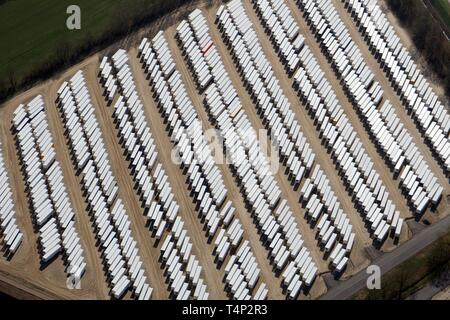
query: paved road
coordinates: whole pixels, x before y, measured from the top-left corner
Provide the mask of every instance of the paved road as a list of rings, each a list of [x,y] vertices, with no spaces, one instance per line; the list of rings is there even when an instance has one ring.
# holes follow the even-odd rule
[[[373,265],[377,265],[381,268],[381,273],[384,274],[409,258],[436,240],[439,236],[450,228],[450,216],[448,216],[436,224],[427,227],[414,236],[412,239],[401,245],[398,248],[391,252],[384,254],[372,262]],[[365,269],[364,269],[349,279],[339,284],[332,288],[324,295],[320,297],[320,300],[342,300],[349,299],[366,286],[366,281],[368,276]]]

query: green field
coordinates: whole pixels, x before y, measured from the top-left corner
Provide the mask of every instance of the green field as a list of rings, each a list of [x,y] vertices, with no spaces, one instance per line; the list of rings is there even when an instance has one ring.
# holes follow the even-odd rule
[[[449,30],[450,28],[450,4],[448,0],[431,0],[431,2],[433,6],[439,14],[442,20],[446,25]]]
[[[48,77],[56,71],[75,62],[95,48],[101,48],[127,33],[136,27],[144,24],[186,2],[182,0],[43,0],[36,1],[27,0],[0,0],[0,101],[20,89],[40,79]],[[69,16],[66,12],[67,7],[74,4],[81,8],[81,30],[67,30],[66,21]]]

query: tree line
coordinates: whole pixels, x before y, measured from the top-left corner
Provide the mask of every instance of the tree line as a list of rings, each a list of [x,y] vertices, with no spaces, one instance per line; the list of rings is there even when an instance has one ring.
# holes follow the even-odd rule
[[[439,77],[445,86],[446,94],[450,96],[450,41],[448,41],[439,24],[432,16],[430,12],[425,7],[421,0],[387,0],[388,5],[392,11],[396,14],[403,26],[408,30],[412,37],[414,44],[425,58],[435,74]]]

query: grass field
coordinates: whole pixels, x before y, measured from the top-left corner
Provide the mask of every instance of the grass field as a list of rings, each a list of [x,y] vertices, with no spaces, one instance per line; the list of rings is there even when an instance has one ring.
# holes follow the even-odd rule
[[[17,90],[41,78],[47,77],[60,68],[74,62],[95,47],[101,47],[115,39],[127,33],[132,27],[146,23],[188,1],[178,0],[75,0],[42,0],[38,1],[26,0],[0,0],[0,101]],[[77,4],[81,10],[81,30],[67,30],[66,21],[69,16],[66,12],[67,6]]]
[[[77,1],[82,11],[82,29],[78,31],[71,31],[66,28],[66,8],[74,1],[62,0],[42,0],[38,2],[34,2],[27,0],[18,0],[16,1],[6,1],[0,8],[0,19],[4,32],[0,33],[0,74],[2,78],[12,72],[19,75],[25,73],[30,67],[40,63],[54,54],[57,49],[67,45],[75,45],[100,32],[110,23],[109,15],[113,9],[108,4],[109,0],[98,0],[94,1],[84,0]]]
[[[436,9],[440,16],[442,20],[450,30],[450,2],[447,0],[431,0],[432,6]]]

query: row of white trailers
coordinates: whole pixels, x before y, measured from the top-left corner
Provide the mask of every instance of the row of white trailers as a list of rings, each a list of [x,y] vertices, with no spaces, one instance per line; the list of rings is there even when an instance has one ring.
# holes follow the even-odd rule
[[[341,141],[340,142],[350,140],[347,144],[350,148],[350,152],[356,156],[356,162],[360,171],[365,172],[365,166],[369,165],[367,178],[371,177],[369,181],[373,190],[376,186],[375,182],[380,184],[376,189],[386,189],[381,187],[381,182],[377,173],[372,170],[373,164],[365,152],[361,142],[357,139],[353,129],[344,115],[336,103],[333,103],[330,113],[330,116],[335,119],[336,127],[328,121],[326,110],[320,103],[320,96],[310,89],[314,86],[309,80],[304,69],[300,69],[296,76],[298,88],[304,88],[301,93],[306,101],[311,105],[312,109],[311,114],[316,115],[318,123],[318,128],[322,136],[326,138],[334,143],[339,137],[342,131]],[[344,145],[339,147],[332,147],[341,155],[345,148],[348,148]],[[323,95],[330,93],[332,88],[328,87],[325,91],[321,90]],[[351,187],[355,187],[357,180],[350,182]],[[343,167],[346,171],[349,167],[350,163],[346,163]],[[351,178],[357,178],[352,171]],[[336,160],[345,159],[342,157]],[[379,190],[376,194],[380,195]],[[327,104],[327,98],[324,102]]]
[[[75,214],[72,208],[71,202],[64,184],[62,170],[56,158],[56,153],[53,146],[53,140],[49,130],[42,97],[38,95],[26,105],[20,105],[14,113],[13,122],[15,137],[19,148],[18,152],[22,162],[22,167],[26,184],[28,188],[28,194],[31,205],[32,215],[36,228],[39,232],[39,242],[42,264],[49,263],[59,252],[63,252],[68,276],[80,279],[86,270],[86,265],[79,237],[75,227]]]
[[[214,84],[207,89],[211,89],[211,93],[207,92],[206,96],[209,101],[206,101],[207,105],[212,105],[213,107],[209,110],[213,113],[219,112],[217,119],[222,120],[226,119],[225,113],[222,113],[224,106],[221,101],[222,99],[220,92]],[[217,65],[212,66],[212,72],[214,75],[215,67],[217,66],[220,71],[223,66],[221,63]],[[257,194],[256,188],[252,193],[252,197]],[[234,109],[231,109],[231,114],[238,116],[234,111]],[[255,206],[255,201],[250,198],[250,202]],[[294,232],[289,235],[295,234],[295,230]],[[220,58],[216,60],[220,62]],[[263,203],[258,204],[263,206]],[[277,248],[277,245],[272,247]],[[230,133],[227,135],[231,137]],[[238,129],[237,131],[239,131],[239,127]],[[279,240],[281,239],[277,239],[277,241]],[[224,79],[225,77],[221,78]],[[213,97],[213,99],[210,98]]]
[[[153,290],[148,283],[139,253],[137,243],[132,237],[129,219],[121,199],[117,197],[117,183],[112,173],[100,129],[94,113],[94,110],[82,71],[78,71],[68,82],[63,83],[58,92],[58,104],[66,135],[74,162],[74,166],[80,174],[82,187],[88,207],[88,212],[93,221],[94,232],[99,243],[99,248],[104,265],[108,283],[111,289],[111,295],[115,298],[121,298],[131,286],[134,296],[139,299],[150,299]],[[82,149],[84,153],[78,152]]]
[[[431,172],[417,148],[406,130],[400,122],[395,113],[390,114],[389,118],[383,118],[369,100],[368,96],[358,81],[354,74],[350,72],[345,79],[346,86],[351,92],[352,97],[359,108],[359,113],[368,126],[369,132],[374,138],[377,145],[382,155],[386,157],[388,164],[397,176],[406,163],[413,161],[415,156],[420,157],[419,163],[417,165],[417,170],[425,171],[432,176],[433,182],[431,185],[422,183],[423,186],[428,187],[427,194],[434,188],[434,192],[426,200],[433,199],[435,204],[440,199],[441,193],[436,191],[442,190],[436,182],[437,180]],[[418,213],[422,213],[428,202],[420,206],[413,200]],[[401,140],[393,134],[398,131],[398,135],[403,134],[403,138]],[[385,101],[383,106],[389,105],[389,101]],[[407,148],[413,148],[413,152],[407,151]],[[356,101],[359,97],[361,102]]]
[[[111,64],[107,63],[107,58],[106,56],[101,60],[99,68],[100,70],[98,75],[102,80],[102,84],[104,88],[104,93],[102,94],[106,97],[107,102],[109,106],[113,101],[118,89],[118,86],[115,80],[115,78],[113,73]]]
[[[309,76],[304,72],[300,72],[296,74],[298,80],[302,75],[302,81],[297,83],[301,88],[306,85],[308,87],[303,92],[305,98],[313,104],[313,110],[311,114],[316,115],[319,124],[326,124],[323,126],[318,125],[319,128],[322,127],[321,134],[325,133],[329,134],[332,127],[332,123],[324,123],[326,113],[324,109],[319,110],[319,108],[321,101],[318,96],[311,96],[311,90],[312,86],[307,77],[308,76],[312,79],[313,83],[317,83],[319,90],[323,92],[322,96],[326,98],[324,102],[333,105],[334,112],[343,113],[336,108],[337,102],[335,99],[335,95],[329,95],[331,88],[324,80],[324,75],[306,44],[300,51],[299,56],[302,64],[309,72]],[[276,7],[272,4],[276,1],[271,1],[270,5],[270,9],[265,8],[266,16],[261,15],[260,19],[268,18],[268,12],[274,15],[278,14]],[[350,138],[355,139],[354,133],[352,133],[351,127],[347,125],[345,130],[342,131],[346,138]],[[386,235],[387,228],[383,224],[384,232],[377,233],[377,235],[382,237]],[[268,7],[269,2],[260,1],[255,2],[256,7],[260,6],[265,3]],[[362,150],[360,141],[356,145],[359,153]],[[272,30],[269,25],[266,25],[266,30],[272,35]],[[277,36],[284,39],[288,39],[285,31],[283,31],[284,36],[281,35]],[[338,132],[333,132],[333,141],[335,141],[338,134]],[[392,212],[395,207],[389,206],[389,212]],[[275,49],[279,49],[276,43],[273,43]],[[387,198],[387,193],[383,192],[385,200]],[[378,228],[378,223],[374,223],[376,227],[375,232]],[[341,118],[346,120],[344,124],[347,124],[348,120],[349,119]],[[356,179],[352,186],[356,186]],[[261,12],[261,8],[256,10]]]
[[[400,236],[403,220],[394,218],[398,216],[393,203],[389,198],[389,194],[382,182],[379,175],[373,167],[373,163],[365,151],[361,141],[357,138],[352,126],[338,104],[329,105],[328,103],[322,104],[312,102],[320,100],[321,93],[316,91],[315,87],[310,81],[305,70],[300,68],[295,76],[295,83],[301,97],[306,104],[312,118],[316,120],[318,129],[326,146],[331,149],[331,155],[337,167],[341,177],[357,208],[363,215],[368,223],[370,232],[378,231],[375,237],[381,242],[386,234],[386,224],[391,225],[397,237]],[[379,223],[383,225],[384,232],[380,232]]]
[[[187,255],[182,251],[187,251],[186,247],[192,246],[186,232],[179,223],[181,227],[175,226],[172,231],[165,239],[161,248],[161,257],[169,283],[172,283],[173,291],[179,299],[188,300],[190,295],[188,289],[194,289],[192,295],[195,299],[202,300],[207,300],[209,295],[206,285],[203,285],[204,281],[201,277],[202,267],[194,255]]]
[[[259,46],[253,46],[252,49],[247,48],[248,39],[257,38],[257,36],[251,28],[245,31],[248,36],[247,39],[241,40],[242,39],[232,28],[233,25],[230,25],[229,29],[224,29],[223,31],[226,36],[230,34],[236,34],[234,41],[229,42],[233,54],[238,63],[238,65],[243,71],[241,74],[245,81],[252,80],[251,75],[256,74],[257,80],[263,85],[258,85],[258,81],[255,85],[249,85],[252,94],[262,93],[271,79],[276,79],[272,72],[268,73],[270,74],[266,79],[264,76],[265,72],[265,68],[270,68],[270,65],[267,59],[261,54],[262,50]],[[332,228],[329,228],[329,232],[320,235],[320,239],[327,249],[326,251],[330,251],[333,247],[339,234],[333,233]],[[312,200],[306,206],[308,214],[312,208],[315,212],[311,214],[317,218],[321,213],[323,208],[323,204],[321,204],[319,199],[315,198],[316,201]],[[278,91],[273,94],[274,101],[280,101],[277,98],[277,92],[287,101],[282,92],[278,86]],[[225,14],[225,18],[219,17],[219,23],[226,24],[227,19],[231,18]],[[339,265],[341,272],[346,263],[345,259],[342,264],[337,263],[333,266],[335,267]],[[348,241],[351,233],[351,225],[349,231],[345,240]],[[346,227],[342,236],[344,235],[348,225],[349,220],[342,219],[343,222],[347,221]],[[286,128],[292,128],[292,124],[288,122]],[[247,70],[249,65],[254,69]],[[314,207],[310,208],[310,204],[314,204]],[[348,251],[349,253],[351,249],[351,244]],[[245,50],[241,50],[240,48],[245,48]],[[270,89],[266,91],[270,93]],[[275,128],[269,127],[273,130]],[[305,199],[310,200],[309,197]]]
[[[253,190],[244,192],[248,202],[251,206],[258,227],[266,235],[269,251],[273,250],[281,252],[283,257],[287,254],[286,259],[281,260],[282,264],[277,262],[277,269],[281,272],[285,272],[287,267],[293,268],[298,277],[293,277],[288,287],[291,289],[295,288],[295,292],[288,292],[289,297],[295,296],[301,286],[305,285],[309,287],[317,272],[317,268],[311,258],[307,249],[302,245],[303,243],[295,222],[291,220],[289,224],[281,225],[281,221],[278,214],[279,210],[286,210],[288,215],[292,216],[292,211],[283,199],[275,211],[275,215],[271,214],[271,209],[266,210],[267,203],[264,202],[264,197],[257,188],[255,188],[256,194],[252,196]],[[220,30],[227,30],[227,26],[234,25],[234,21],[240,21],[238,28],[243,35],[250,28],[251,24],[247,17],[243,13],[242,7],[239,1],[232,1],[226,6],[222,6],[219,8],[216,21],[219,25]],[[219,128],[233,128],[235,125],[238,133],[241,128],[249,128],[253,130],[244,112],[240,112],[232,118],[228,114],[227,105],[222,101],[215,111],[217,118]],[[251,166],[247,166],[243,162],[244,166],[236,165],[236,172],[240,176],[243,183],[244,190],[246,190],[248,185],[252,180],[244,176],[251,177]],[[206,89],[206,105],[211,107],[212,99],[218,90],[215,84]],[[224,133],[225,143],[235,145],[238,140],[234,140],[233,131]],[[230,15],[234,18],[227,20],[226,25],[220,25],[220,19],[226,15]],[[238,35],[236,30],[234,36]]]
[[[404,144],[399,147],[395,140],[400,141],[391,135],[397,128],[395,127],[387,128],[380,118],[379,113],[375,108],[378,101],[374,100],[372,105],[369,96],[365,93],[365,89],[360,83],[357,76],[351,70],[344,79],[348,90],[352,93],[352,98],[356,100],[361,114],[369,125],[368,128],[372,128],[371,132],[375,138],[377,145],[380,147],[382,154],[388,156],[389,162],[392,166],[395,173],[398,174],[405,163],[412,161],[414,155],[423,159],[418,150],[413,143]],[[433,199],[434,205],[439,199],[443,189],[437,184],[437,180],[433,175],[424,161],[420,159],[420,163],[416,166],[418,171],[425,171],[434,178],[430,185],[422,184],[427,188],[429,185],[428,194],[433,188],[433,191],[427,199]],[[417,213],[422,213],[426,206],[428,201],[422,202],[412,201]],[[389,119],[383,119],[386,124],[390,124],[397,116],[392,113]],[[406,152],[408,147],[414,148],[414,152]],[[341,61],[343,60],[335,57],[335,61]],[[405,129],[402,128],[406,135],[409,137]],[[351,68],[345,68],[344,73],[348,70]],[[406,153],[406,159],[402,153],[404,152]],[[400,120],[396,120],[398,125]]]
[[[381,151],[382,155],[395,153],[396,157],[391,158],[391,164],[396,163],[396,168],[401,162],[400,170],[396,170],[396,174],[412,171],[413,179],[417,188],[408,188],[408,192],[405,196],[412,206],[415,213],[421,215],[429,205],[436,206],[442,198],[443,187],[439,184],[437,179],[429,168],[420,152],[407,131],[400,122],[393,110],[388,117],[384,117],[378,112],[372,111],[371,113],[366,109],[365,111],[370,115],[365,114],[366,122],[372,133],[375,141]],[[387,101],[381,108],[394,110]],[[397,131],[398,135],[394,135]]]
[[[8,255],[12,256],[17,250],[19,248],[23,238],[23,234],[19,228],[16,218],[16,214],[12,197],[12,193],[10,187],[8,175],[4,163],[2,146],[0,141],[0,234],[2,243],[6,250]]]
[[[185,172],[189,174],[188,183],[200,206],[202,218],[206,220],[207,237],[213,238],[218,229],[219,223],[218,208],[224,203],[226,196],[226,189],[219,171],[214,162],[202,133],[202,128],[192,104],[187,95],[179,73],[177,70],[170,75],[164,74],[163,60],[158,59],[166,49],[160,49],[148,58],[158,60],[153,69],[149,69],[152,88],[155,94],[155,99],[166,116],[167,125],[171,132],[172,139],[176,146],[179,155]],[[163,38],[161,33],[153,39],[153,43],[157,43]],[[143,63],[151,63],[151,60]]]
[[[372,52],[389,78],[393,87],[398,93],[406,108],[411,112],[419,128],[425,136],[426,140],[430,142],[432,149],[448,172],[450,165],[450,150],[448,136],[450,132],[450,116],[444,105],[440,101],[406,49],[401,43],[392,26],[375,1],[343,0],[348,9]]]
[[[343,25],[335,14],[330,20],[319,17],[316,23],[311,25],[317,32],[317,37],[323,41],[322,44],[335,66],[335,69],[360,116],[367,125],[366,128],[372,136],[380,152],[396,175],[398,175],[406,164],[412,162],[414,157],[420,157],[418,164],[412,168],[420,172],[425,172],[431,177],[432,181],[430,184],[424,184],[421,178],[417,176],[417,184],[420,184],[419,189],[404,195],[411,204],[413,213],[422,214],[432,199],[435,206],[440,199],[443,189],[439,184],[421,155],[419,151],[412,141],[406,144],[399,144],[400,140],[392,134],[397,128],[387,126],[396,115],[391,113],[391,119],[383,119],[377,107],[380,101],[379,96],[369,94],[377,92],[374,88],[380,89],[377,91],[381,95],[382,91],[377,83],[372,83],[365,85],[362,80],[367,78],[363,72],[358,77],[358,70],[362,67],[367,69],[364,62],[361,58],[356,62],[352,61],[352,57],[351,52],[357,52],[357,57],[361,56],[354,41],[347,42],[348,36],[341,36],[333,37],[329,31],[331,27],[318,29],[320,25],[328,23],[331,25]],[[337,52],[333,48],[338,45],[343,46]],[[414,152],[406,152],[408,147],[414,148]],[[333,39],[327,42],[327,37]],[[406,134],[409,136],[404,128],[402,127]],[[385,101],[385,104],[390,102]]]
[[[252,0],[256,12],[266,30],[270,30],[269,38],[285,67],[287,73],[291,76],[298,67],[300,61],[298,54],[304,45],[305,39],[300,33],[300,29],[292,16],[289,8],[284,1],[278,0]]]
[[[110,206],[113,204],[118,194],[118,187],[109,163],[105,146],[101,138],[102,134],[99,128],[97,120],[95,116],[95,110],[90,101],[89,93],[83,79],[83,82],[70,84],[64,83],[60,89],[58,104],[65,107],[60,109],[65,125],[65,134],[70,136],[73,142],[71,146],[71,151],[76,159],[76,169],[77,173],[81,172],[89,162],[94,162],[99,163],[97,167],[101,183],[101,187],[107,197],[107,201]],[[81,72],[75,75],[82,76]],[[72,90],[71,86],[77,89]]]
[[[299,124],[288,100],[284,94],[273,71],[269,62],[265,56],[255,33],[252,29],[248,29],[244,37],[240,37],[234,30],[236,30],[231,23],[229,29],[223,29],[223,33],[225,38],[225,42],[230,44],[232,55],[243,80],[257,108],[258,112],[262,118],[263,122],[271,133],[272,139],[277,145],[282,163],[288,167],[288,177],[292,182],[295,189],[299,186],[303,177],[308,175],[312,168],[314,162],[315,156],[302,132]],[[235,34],[234,39],[228,38],[228,34]],[[220,23],[226,24],[225,20],[219,19]]]
[[[226,291],[227,289],[236,300],[249,300],[251,296],[248,293],[248,286],[254,287],[259,278],[259,268],[256,259],[252,253],[250,245],[247,239],[240,247],[235,254],[231,256],[224,270],[225,275]],[[255,300],[265,300],[268,294],[268,290],[266,284],[262,283],[255,292],[253,298]]]
[[[323,248],[328,253],[340,242],[342,245],[340,250],[344,250],[346,255],[350,255],[355,239],[355,235],[352,231],[352,226],[348,217],[343,211],[337,198],[330,186],[329,181],[322,169],[317,164],[310,178],[305,181],[300,193],[300,200],[305,207],[307,216],[311,219],[311,224],[317,225],[318,236],[318,240]],[[342,272],[347,260],[342,261],[332,260],[331,265],[336,268],[338,272]],[[341,254],[337,256],[342,258]]]
[[[423,157],[414,142],[410,135],[401,123],[400,119],[396,115],[393,107],[387,102],[382,105],[380,109],[380,114],[389,130],[397,140],[404,151],[404,156],[408,161],[403,170],[401,175],[407,174],[410,170],[414,178],[414,182],[417,186],[419,183],[427,193],[414,191],[417,188],[408,188],[408,196],[415,207],[417,212],[423,213],[429,202],[431,201],[432,206],[437,206],[442,197],[443,187],[438,183],[437,179],[423,160]]]
[[[286,69],[290,60],[295,59],[297,67],[301,61],[305,64],[311,64],[313,61],[302,61],[300,54],[305,53],[305,50],[302,51],[304,43],[304,39],[300,34],[297,39],[292,39],[289,34],[289,29],[282,23],[287,16],[292,17],[289,9],[283,0],[254,0],[254,7],[272,41],[273,47],[278,52],[281,62],[285,65]],[[365,81],[366,85],[372,83],[373,76],[368,68],[361,68],[360,72]],[[362,61],[362,57],[357,52],[354,47],[351,54],[354,60],[358,62]],[[289,48],[289,52],[293,54],[288,60],[284,53],[287,49],[285,48]],[[321,70],[315,70],[314,78],[320,77]],[[378,100],[382,93],[382,89],[376,95]],[[289,18],[295,26],[297,26],[296,22]],[[292,74],[295,68],[288,73]]]
[[[207,237],[214,240],[214,252],[217,264],[222,264],[232,249],[236,250],[241,242],[244,231],[241,224],[237,218],[233,219],[235,209],[229,200],[218,213],[218,210],[224,202],[226,197],[226,189],[223,183],[221,175],[211,156],[210,151],[203,137],[202,129],[196,112],[187,96],[186,91],[177,70],[169,75],[164,73],[164,62],[161,58],[162,52],[166,52],[167,45],[162,33],[158,33],[152,41],[152,54],[143,57],[143,67],[150,75],[152,87],[155,94],[155,99],[160,107],[168,126],[172,132],[171,136],[178,149],[184,170],[188,175],[189,188],[200,212],[200,219],[206,223]],[[233,284],[230,289],[231,296],[237,299],[250,298],[250,294],[259,278],[260,270],[253,257],[254,262],[251,269],[236,269],[246,281],[240,281],[241,289],[236,291]],[[142,47],[143,53],[150,43],[144,39]],[[164,45],[159,46],[155,50],[155,44],[164,42]]]
[[[305,171],[305,167],[302,167],[302,164],[293,148],[303,151],[302,158],[306,158],[307,168],[312,165],[315,155],[311,153],[301,132],[300,127],[295,120],[290,108],[289,104],[286,98],[282,96],[281,109],[283,116],[283,121],[286,121],[284,126],[276,130],[272,130],[277,142],[280,146],[281,158],[286,160],[290,168],[291,174],[295,184],[298,185]],[[275,125],[280,126],[281,119],[275,112],[274,108],[269,108],[272,104],[265,90],[260,93],[265,94],[265,99],[261,104],[268,119],[268,124],[272,124],[273,129]],[[193,33],[186,22],[181,30],[185,30],[184,33],[188,36],[184,36],[180,33],[181,44],[184,48],[186,41],[193,42]],[[276,98],[280,96],[281,91],[276,80],[271,76],[273,86],[277,91],[271,95]],[[294,136],[295,146],[292,142],[288,144],[286,138],[287,138],[286,127],[291,128],[289,134]],[[225,93],[224,101],[228,101],[234,92],[229,87]],[[200,49],[196,46],[196,51],[186,51],[188,57],[200,53]],[[205,53],[207,59],[212,56],[219,57],[216,55]],[[254,99],[260,101],[264,98],[255,96]],[[217,73],[220,75],[222,70]],[[203,31],[206,25],[204,25]]]
[[[213,77],[210,72],[209,65],[206,60],[206,57],[213,57],[207,53],[212,47],[212,40],[203,27],[205,22],[204,23],[204,18],[200,21],[196,21],[192,24],[192,28],[200,31],[197,39],[194,38],[194,34],[188,21],[184,20],[177,26],[177,30],[176,37],[180,44],[183,54],[188,54],[188,64],[197,83],[200,90],[204,90],[209,85],[213,79]],[[193,19],[192,12],[189,18]],[[194,10],[194,14],[198,12]]]
[[[443,167],[447,173],[450,163],[449,157],[450,153],[450,148],[448,138],[448,115],[431,89],[415,67],[406,50],[400,43],[391,26],[389,36],[389,44],[382,39],[383,35],[377,34],[374,27],[362,32],[369,44],[369,46],[373,44],[374,38],[377,37],[377,44],[386,46],[380,59],[381,63],[392,82],[393,86],[399,93],[408,110],[412,112],[414,120],[425,137],[425,140],[431,144],[430,147]],[[336,35],[349,37],[348,32],[342,23],[338,19],[333,6],[327,6],[321,3],[324,12],[330,17],[332,24],[340,32]],[[316,26],[318,26],[321,14],[317,10],[313,12],[315,3],[304,1],[304,7],[307,13]],[[405,72],[402,68],[408,68],[409,74]],[[373,5],[374,9],[378,8],[378,12],[380,11],[377,5]],[[335,48],[330,48],[330,52],[335,52]],[[425,102],[420,96],[427,97]]]
[[[127,60],[127,56],[125,50],[119,50],[113,56],[113,68],[119,88],[120,95],[114,106],[114,111],[113,115],[125,153],[130,164],[130,172],[138,188],[137,192],[141,199],[149,221],[149,225],[157,240],[162,239],[165,230],[172,232],[165,238],[161,251],[166,270],[165,274],[169,285],[170,291],[174,298],[186,300],[192,297],[196,299],[208,299],[208,294],[206,285],[201,277],[201,267],[192,252],[192,245],[186,231],[183,227],[184,223],[178,213],[179,207],[171,190],[170,184],[161,163],[156,164],[156,149],[152,138],[143,138],[143,134],[147,137],[151,137],[140,100],[137,94]],[[180,243],[178,250],[168,251],[168,243],[173,235],[176,244]],[[128,94],[128,83],[132,84],[131,94]],[[188,266],[193,262],[198,266],[192,269]],[[105,60],[107,66],[110,62]]]
[[[328,187],[326,197],[321,197],[319,192],[319,199],[312,191],[314,184],[305,183],[302,189],[304,191],[308,190],[308,192],[303,200],[305,203],[307,214],[314,223],[320,216],[326,205],[331,205],[326,201],[332,193],[332,192],[328,184],[327,187]],[[338,211],[338,216],[339,222],[338,226],[339,234],[342,230],[341,239],[348,245],[347,250],[343,249],[345,254],[349,254],[353,245],[354,237],[351,232],[351,226],[348,219],[339,208],[339,204],[335,196],[334,199],[333,206],[335,205],[336,210],[334,214],[335,216]],[[325,213],[321,222],[318,239],[321,245],[323,245],[326,252],[329,252],[334,246],[339,235],[338,233],[334,233],[334,228],[331,224],[328,228],[322,228],[328,215]],[[347,257],[341,261],[333,261],[332,265],[339,273],[343,270],[348,260]],[[319,180],[323,178],[323,183],[327,180],[325,175],[317,165],[313,176],[319,176]],[[285,18],[289,12],[283,9],[284,15]],[[250,53],[254,50],[251,49],[247,51]],[[244,63],[248,63],[244,57]],[[322,184],[319,186],[326,188]],[[339,255],[340,259],[344,255]],[[247,32],[251,32],[250,28]],[[310,182],[309,178],[306,182]],[[238,56],[237,60],[240,60]],[[245,78],[245,72],[243,74]]]
[[[13,121],[17,131],[16,137],[19,147],[19,155],[23,163],[22,169],[24,173],[25,180],[29,191],[29,196],[34,213],[33,219],[39,228],[44,228],[46,223],[53,214],[53,209],[45,177],[40,168],[42,164],[36,145],[36,141],[33,135],[31,126],[27,115],[20,119],[17,112]],[[40,238],[40,244],[43,251],[42,260],[45,262],[49,260],[60,251],[60,239],[57,227],[53,220],[47,224],[54,232],[48,237],[44,237]],[[18,110],[23,110],[19,105]]]

